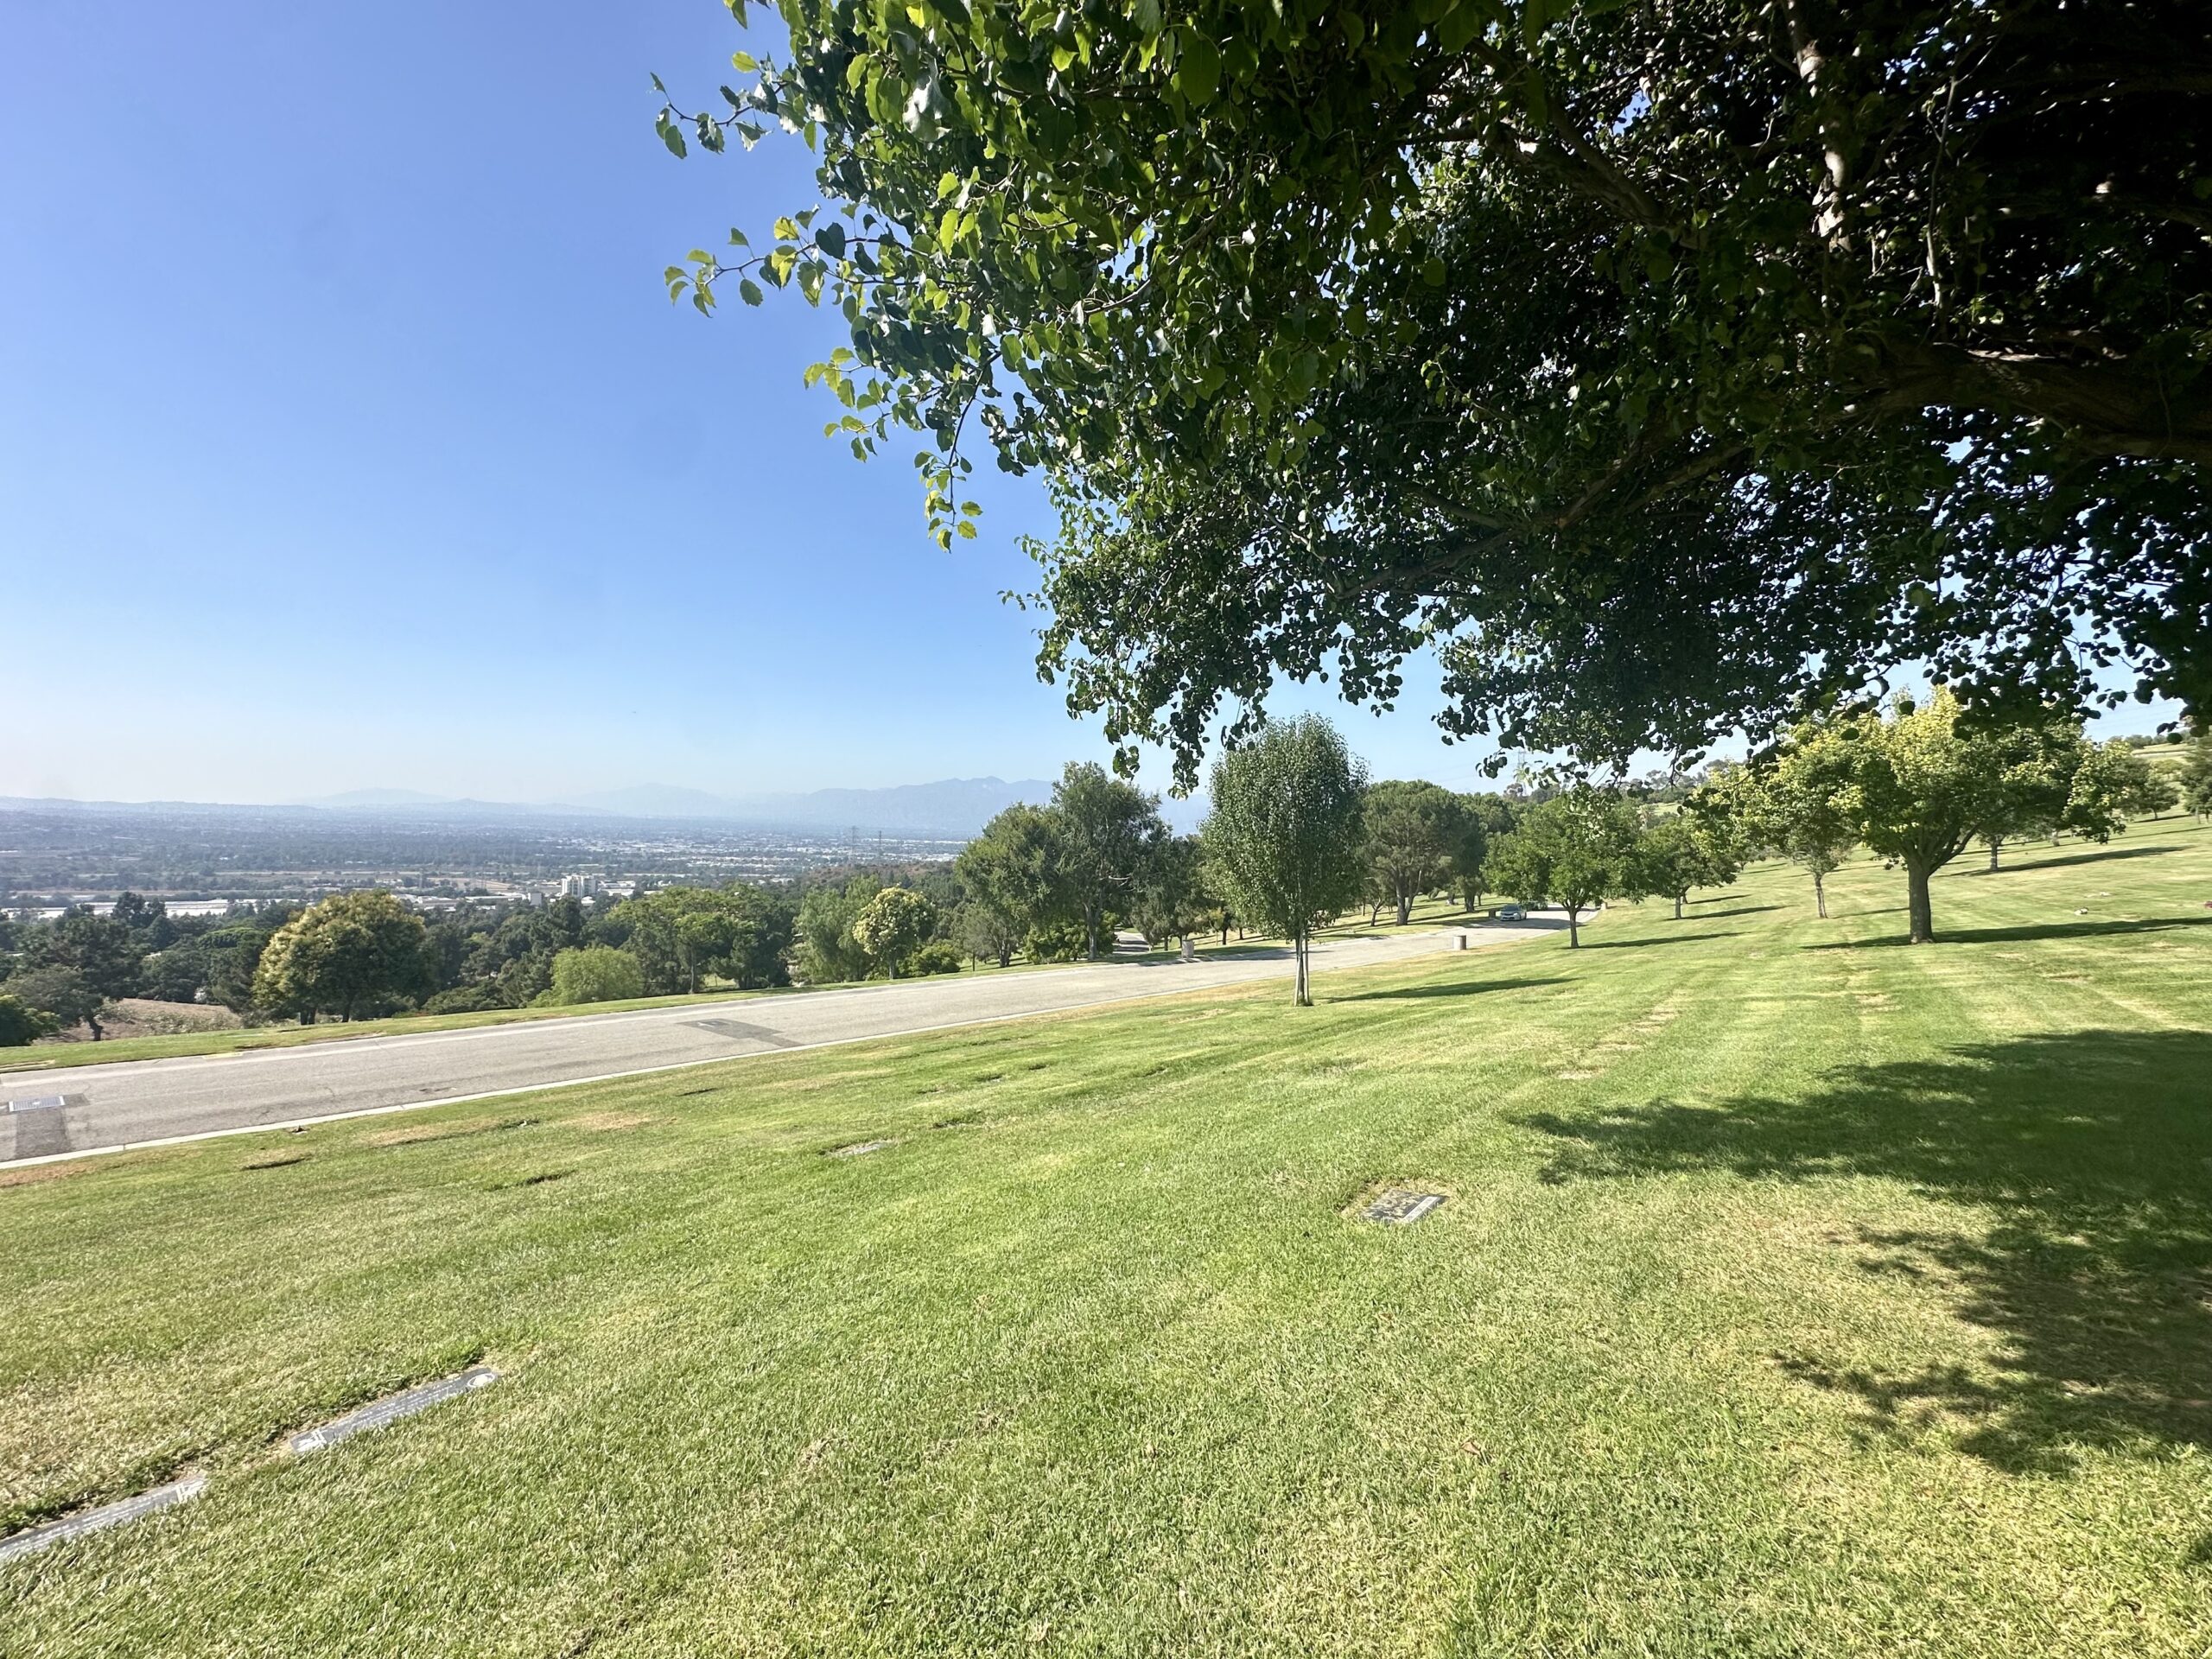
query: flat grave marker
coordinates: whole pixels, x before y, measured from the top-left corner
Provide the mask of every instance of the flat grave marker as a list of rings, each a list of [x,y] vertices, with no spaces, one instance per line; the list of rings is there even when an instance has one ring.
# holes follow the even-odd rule
[[[1409,1225],[1422,1220],[1446,1202],[1446,1194],[1390,1187],[1377,1193],[1358,1211],[1361,1220],[1392,1225]]]
[[[21,1557],[57,1544],[136,1520],[198,1497],[207,1483],[205,1475],[194,1474],[166,1484],[130,1497],[38,1525],[0,1540],[0,1562]]]
[[[832,1149],[827,1155],[838,1158],[855,1157],[873,1153],[897,1144],[894,1138],[883,1138],[853,1144]]]
[[[289,1437],[285,1445],[294,1455],[303,1455],[328,1446],[359,1433],[378,1428],[485,1387],[499,1380],[499,1373],[492,1367],[479,1365],[452,1377],[400,1391],[320,1426]]]

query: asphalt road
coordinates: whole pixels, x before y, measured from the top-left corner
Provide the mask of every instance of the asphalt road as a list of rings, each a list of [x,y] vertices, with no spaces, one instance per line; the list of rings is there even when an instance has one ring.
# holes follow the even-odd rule
[[[1189,963],[1134,960],[1005,975],[944,976],[901,983],[238,1052],[230,1054],[0,1074],[0,1165],[83,1155],[151,1143],[395,1110],[760,1054],[1053,1012],[1289,975],[1287,952],[1274,950]],[[1315,947],[1316,974],[1450,950],[1458,929],[1332,942]],[[1540,918],[1527,925],[1489,925],[1468,931],[1484,945],[1543,935],[1560,925]]]

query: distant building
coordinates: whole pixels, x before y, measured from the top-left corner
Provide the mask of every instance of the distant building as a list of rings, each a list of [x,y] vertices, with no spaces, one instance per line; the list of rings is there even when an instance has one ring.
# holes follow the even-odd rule
[[[559,887],[559,896],[582,899],[596,899],[604,890],[601,878],[595,875],[582,874],[572,874],[563,877]]]

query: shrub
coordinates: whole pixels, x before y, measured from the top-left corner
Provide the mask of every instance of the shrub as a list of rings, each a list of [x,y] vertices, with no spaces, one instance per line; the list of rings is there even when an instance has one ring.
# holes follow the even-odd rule
[[[932,940],[921,945],[907,958],[903,972],[914,976],[960,972],[962,968],[962,956],[958,947],[948,941]]]
[[[645,995],[644,970],[639,961],[626,951],[607,946],[589,946],[563,950],[553,960],[550,1001],[559,1007],[639,998]]]
[[[57,1027],[59,1021],[53,1014],[27,1006],[15,995],[0,993],[0,1047],[25,1046],[41,1037],[51,1034]]]
[[[488,1011],[515,1006],[502,993],[495,982],[486,981],[449,988],[431,996],[422,1004],[420,1011],[425,1014],[447,1014]]]

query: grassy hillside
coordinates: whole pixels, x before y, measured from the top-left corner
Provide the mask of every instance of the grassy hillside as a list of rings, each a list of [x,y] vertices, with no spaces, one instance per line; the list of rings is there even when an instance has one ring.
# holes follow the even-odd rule
[[[2179,823],[1936,884],[1939,945],[1903,948],[1903,880],[1862,861],[1830,880],[1834,919],[1815,921],[1802,879],[1767,868],[1675,924],[1662,905],[1606,914],[1579,952],[1551,940],[1330,978],[1304,1012],[1270,986],[564,1090],[556,1096],[22,1171],[0,1194],[0,1502],[16,1522],[198,1466],[213,1478],[196,1505],[0,1569],[0,1649],[13,1654],[1234,1653],[2202,1655],[2212,1638],[2212,832]],[[480,1357],[508,1373],[488,1391],[299,1463],[274,1449],[278,1433]],[[1382,1179],[1430,1182],[1452,1200],[1416,1228],[1376,1229],[1341,1211]]]

